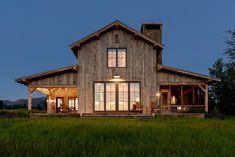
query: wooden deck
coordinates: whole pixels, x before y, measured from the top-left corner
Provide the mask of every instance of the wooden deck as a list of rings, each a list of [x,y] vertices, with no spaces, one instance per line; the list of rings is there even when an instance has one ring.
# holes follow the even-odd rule
[[[192,117],[201,118],[205,118],[205,113],[184,113],[170,112],[164,112],[160,113],[155,113],[154,117],[158,116],[162,116],[177,117]]]
[[[149,119],[157,117],[192,117],[201,118],[205,118],[205,113],[180,113],[164,112],[164,113],[146,114],[110,114],[93,114],[89,113],[81,115],[78,113],[32,113],[30,114],[30,118],[45,117],[68,117],[85,118],[136,118],[145,119]]]
[[[75,117],[80,118],[80,114],[76,113],[30,113],[30,118],[46,117]]]

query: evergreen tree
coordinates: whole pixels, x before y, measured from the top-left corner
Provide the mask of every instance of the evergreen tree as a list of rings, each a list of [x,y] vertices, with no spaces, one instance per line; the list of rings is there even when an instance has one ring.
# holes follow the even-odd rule
[[[223,61],[220,57],[209,70],[210,76],[217,77],[221,79],[221,82],[218,82],[211,85],[209,89],[209,107],[210,111],[218,111],[218,110],[223,113],[230,114],[235,114],[235,30],[233,31],[229,31],[230,35],[231,33],[231,37],[230,39],[226,41],[226,43],[228,47],[225,52],[228,58],[228,62],[227,63],[223,63]]]
[[[0,109],[3,109],[4,108],[4,104],[2,100],[0,100]]]

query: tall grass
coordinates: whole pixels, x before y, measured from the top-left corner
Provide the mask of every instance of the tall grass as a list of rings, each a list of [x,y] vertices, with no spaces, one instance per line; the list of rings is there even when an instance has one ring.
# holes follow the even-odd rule
[[[0,119],[0,157],[9,156],[17,157],[38,156],[45,156],[49,157],[56,156],[75,156],[116,157],[124,156],[128,157],[133,156],[137,157],[160,156],[178,157],[191,156],[200,157],[204,156],[209,157],[235,156],[235,118],[223,120],[211,119],[176,118],[160,118],[144,120],[142,119],[135,119],[89,118],[80,119],[74,118],[43,118],[29,119],[17,118],[15,119]]]

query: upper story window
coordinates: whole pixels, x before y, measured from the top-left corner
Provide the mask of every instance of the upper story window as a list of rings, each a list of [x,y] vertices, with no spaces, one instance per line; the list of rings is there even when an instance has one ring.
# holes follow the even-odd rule
[[[124,48],[108,48],[108,67],[126,67],[126,49]]]

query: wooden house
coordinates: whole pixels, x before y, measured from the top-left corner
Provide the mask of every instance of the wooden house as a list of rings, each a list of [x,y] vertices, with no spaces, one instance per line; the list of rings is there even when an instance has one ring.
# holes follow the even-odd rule
[[[138,114],[149,114],[158,112],[162,113],[185,112],[192,112],[195,110],[208,111],[208,84],[212,83],[220,80],[208,76],[163,65],[162,62],[162,57],[164,45],[162,43],[162,24],[156,23],[150,23],[142,24],[140,32],[133,29],[119,21],[114,22],[79,40],[70,45],[71,49],[78,61],[77,65],[58,69],[16,79],[17,82],[28,86],[28,109],[30,110],[32,106],[32,91],[38,91],[47,95],[47,112],[52,113],[73,112],[83,114]]]

